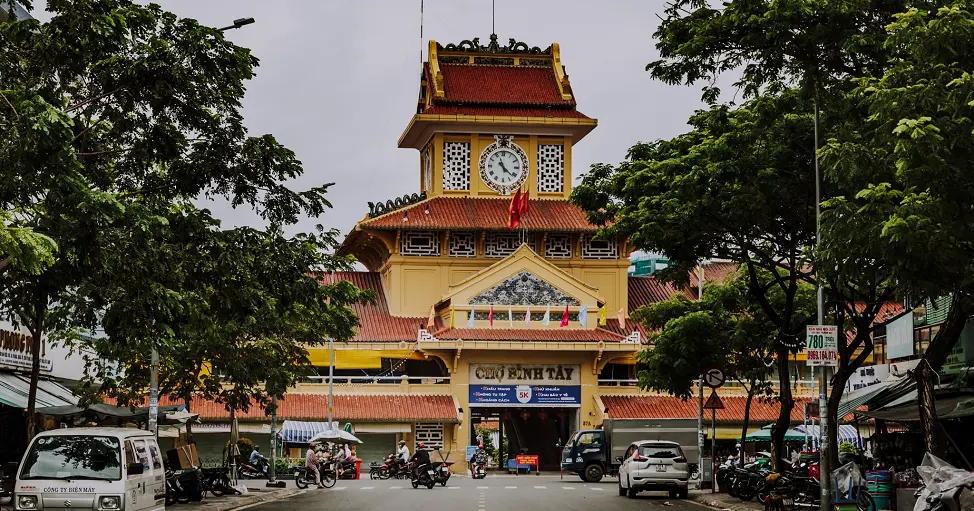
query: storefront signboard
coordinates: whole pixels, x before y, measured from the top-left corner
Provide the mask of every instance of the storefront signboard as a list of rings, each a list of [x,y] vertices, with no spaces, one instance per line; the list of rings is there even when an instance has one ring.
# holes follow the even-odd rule
[[[470,384],[469,389],[469,406],[475,407],[539,406],[558,407],[579,407],[581,402],[581,387],[576,385],[559,386],[555,385],[482,385]]]
[[[806,337],[806,362],[808,366],[837,366],[837,327],[833,325],[810,325],[806,327],[807,334]]]
[[[561,386],[581,384],[580,375],[582,366],[567,364],[516,364],[499,363],[495,364],[470,364],[470,384],[491,385],[554,385]]]

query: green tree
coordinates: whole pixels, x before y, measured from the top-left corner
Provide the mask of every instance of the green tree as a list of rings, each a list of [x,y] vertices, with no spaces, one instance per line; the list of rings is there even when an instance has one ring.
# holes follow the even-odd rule
[[[918,405],[927,451],[943,456],[947,445],[937,421],[932,383],[974,310],[971,277],[974,273],[974,205],[969,191],[974,190],[974,178],[969,170],[974,147],[971,123],[974,62],[971,57],[974,18],[967,2],[957,2],[946,6],[923,9],[924,3],[901,14],[887,27],[889,36],[884,49],[892,56],[890,68],[882,75],[861,80],[848,97],[868,108],[867,124],[858,131],[837,134],[822,156],[838,175],[855,177],[862,184],[860,192],[843,197],[841,205],[854,204],[858,213],[870,219],[882,258],[903,295],[915,300],[952,294],[954,299],[947,320],[928,347],[914,373],[919,393]]]
[[[736,109],[720,106],[696,113],[690,120],[692,131],[675,139],[633,146],[626,161],[617,167],[596,164],[573,191],[572,198],[601,228],[602,235],[629,238],[638,249],[664,253],[675,264],[661,275],[672,280],[685,279],[699,260],[713,258],[729,259],[737,263],[753,299],[776,328],[775,353],[781,408],[773,450],[776,458],[780,454],[793,403],[788,355],[799,351],[806,326],[816,319],[802,304],[804,284],[813,281],[810,247],[814,244],[815,214],[813,156],[806,142],[812,138],[812,115],[803,113],[806,103],[795,90],[776,96],[761,96]]]
[[[746,436],[749,425],[749,415],[753,397],[772,398],[774,389],[771,379],[773,371],[776,327],[753,299],[746,280],[735,274],[724,283],[707,283],[701,300],[692,301],[678,294],[666,301],[639,308],[633,312],[633,319],[656,332],[650,339],[650,347],[640,353],[638,358],[645,368],[639,372],[639,387],[665,392],[689,400],[694,392],[693,384],[705,370],[711,367],[721,367],[729,377],[737,381],[747,392],[741,437]],[[813,307],[813,292],[804,283],[802,296],[805,308]],[[740,455],[744,460],[744,442],[740,448]]]
[[[229,43],[218,30],[178,17],[153,4],[139,5],[129,0],[47,1],[50,21],[9,20],[0,23],[0,65],[1,121],[15,128],[0,130],[0,151],[4,208],[16,219],[8,227],[44,237],[46,254],[11,266],[2,274],[2,302],[6,315],[32,332],[32,352],[36,355],[46,334],[98,327],[98,318],[77,294],[87,280],[112,261],[126,261],[130,279],[139,277],[139,260],[106,240],[146,237],[144,233],[166,218],[170,204],[199,197],[225,197],[235,206],[252,207],[274,226],[294,222],[301,214],[318,215],[325,210],[324,187],[294,193],[284,183],[304,172],[298,159],[271,136],[249,137],[240,112],[240,101],[258,63],[248,50]],[[39,360],[35,355],[28,401],[28,435],[33,435]]]

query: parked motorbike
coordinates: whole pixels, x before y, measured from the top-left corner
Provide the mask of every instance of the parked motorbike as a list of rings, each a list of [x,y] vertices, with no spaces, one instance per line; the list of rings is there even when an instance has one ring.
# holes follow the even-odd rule
[[[209,492],[214,496],[219,497],[229,493],[236,493],[236,490],[232,489],[228,469],[222,468],[205,468],[201,469],[201,477],[202,491]]]
[[[449,467],[455,462],[436,462],[432,464],[434,470],[435,480],[443,486],[446,486],[447,482],[451,476],[451,471]]]
[[[412,471],[411,482],[413,488],[415,489],[422,485],[426,486],[428,489],[432,489],[436,483],[436,472],[431,465],[425,464]]]
[[[171,505],[175,503],[187,503],[191,501],[200,501],[204,498],[204,493],[199,470],[195,469],[189,469],[178,471],[167,470],[166,475],[166,493],[165,500],[167,505]]]

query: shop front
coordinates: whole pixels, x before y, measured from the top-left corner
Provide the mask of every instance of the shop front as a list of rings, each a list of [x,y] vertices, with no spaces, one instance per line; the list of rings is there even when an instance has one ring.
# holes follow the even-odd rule
[[[469,365],[468,401],[473,423],[498,422],[499,436],[502,440],[501,460],[515,460],[517,455],[537,456],[539,470],[557,470],[560,459],[560,448],[578,426],[578,411],[582,402],[581,365],[566,364],[473,363]],[[476,443],[475,427],[470,429],[471,445]]]

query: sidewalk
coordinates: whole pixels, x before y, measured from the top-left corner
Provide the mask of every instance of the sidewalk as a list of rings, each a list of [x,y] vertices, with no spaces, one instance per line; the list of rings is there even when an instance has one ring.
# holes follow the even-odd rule
[[[243,507],[266,502],[283,499],[304,492],[293,487],[278,489],[272,489],[248,484],[248,495],[227,495],[220,497],[214,497],[209,494],[200,502],[192,502],[185,504],[177,504],[167,509],[183,509],[187,511],[229,511]]]
[[[710,489],[704,490],[695,489],[690,491],[689,496],[689,500],[717,509],[735,511],[763,511],[765,506],[761,503],[754,500],[746,502],[740,500],[725,493],[711,493]]]

